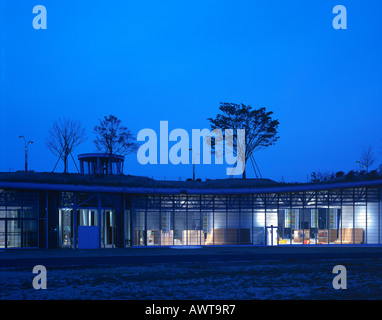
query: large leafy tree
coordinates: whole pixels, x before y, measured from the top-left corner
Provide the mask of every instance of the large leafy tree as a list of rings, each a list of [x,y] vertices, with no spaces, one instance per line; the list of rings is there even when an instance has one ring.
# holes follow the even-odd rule
[[[86,139],[86,135],[85,130],[81,125],[79,121],[68,119],[60,119],[55,121],[52,127],[49,131],[49,136],[46,141],[47,146],[52,153],[59,158],[57,162],[61,159],[64,164],[64,173],[68,173],[68,158],[72,153],[74,149]]]
[[[208,118],[212,129],[220,129],[223,133],[224,138],[224,130],[229,129],[233,129],[235,133],[239,129],[245,129],[245,149],[243,161],[245,165],[254,152],[265,148],[274,145],[279,138],[277,130],[280,122],[276,119],[272,119],[273,112],[269,111],[267,112],[265,108],[254,109],[249,105],[230,103],[220,103],[220,113],[214,118]],[[232,148],[235,155],[237,155],[237,134],[234,134]],[[246,178],[246,172],[244,168],[243,178]],[[214,147],[213,142],[211,147]]]
[[[133,135],[128,128],[121,125],[121,121],[115,115],[104,116],[104,118],[99,120],[99,124],[95,126],[94,130],[96,137],[94,141],[96,148],[100,151],[111,156],[114,155],[122,155],[124,156],[137,150],[138,146],[135,140]]]

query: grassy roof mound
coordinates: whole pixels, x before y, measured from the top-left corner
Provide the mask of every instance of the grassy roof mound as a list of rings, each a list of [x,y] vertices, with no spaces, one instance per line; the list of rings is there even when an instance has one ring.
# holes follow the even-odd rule
[[[243,179],[239,178],[225,179],[208,179],[204,181],[198,180],[194,181],[190,180],[186,181],[166,180],[156,180],[148,177],[128,175],[95,175],[72,173],[30,172],[19,171],[17,172],[0,172],[0,182],[31,183],[57,185],[92,186],[115,187],[148,188],[159,189],[157,188],[170,189],[239,189],[246,189],[265,188],[293,186],[324,185],[375,180],[382,180],[382,175],[376,174],[348,174],[340,177],[322,181],[307,182],[303,183],[299,182],[291,183],[278,182],[268,179]]]
[[[9,182],[39,183],[50,184],[85,185],[107,186],[128,187],[166,188],[217,188],[243,188],[270,187],[279,185],[280,184],[269,179],[242,179],[238,178],[230,179],[217,179],[202,181],[199,180],[193,181],[155,180],[147,177],[127,175],[94,175],[71,173],[64,174],[62,173],[36,172],[2,172],[0,175],[0,181]]]

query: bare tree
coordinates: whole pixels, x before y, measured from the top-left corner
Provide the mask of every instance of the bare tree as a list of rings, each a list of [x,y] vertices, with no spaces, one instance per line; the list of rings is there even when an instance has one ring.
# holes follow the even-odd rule
[[[96,139],[94,141],[97,150],[101,151],[110,156],[117,154],[123,156],[136,151],[138,147],[133,135],[128,128],[121,125],[121,121],[117,117],[113,115],[109,115],[108,117],[104,115],[104,119],[99,119],[99,125],[95,126],[94,131],[96,135]]]
[[[71,154],[76,147],[86,140],[85,129],[81,125],[79,121],[68,119],[60,119],[55,121],[52,127],[49,131],[49,136],[46,141],[46,145],[47,145],[52,154],[58,157],[64,162],[64,173],[68,173],[68,159]]]
[[[375,163],[376,158],[373,151],[373,148],[369,145],[367,149],[364,149],[360,163],[363,168],[365,168],[365,169],[367,173],[369,172],[369,168]]]

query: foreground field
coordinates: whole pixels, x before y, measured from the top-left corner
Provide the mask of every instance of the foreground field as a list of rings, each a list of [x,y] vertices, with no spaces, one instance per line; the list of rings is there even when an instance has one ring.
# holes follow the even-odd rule
[[[291,259],[287,261],[232,262],[184,263],[165,263],[119,266],[47,268],[47,290],[33,290],[32,283],[34,275],[30,269],[0,269],[0,299],[65,299],[104,299],[108,300],[123,299],[134,299],[138,300],[157,299],[171,300],[182,299],[199,299],[203,300],[214,299],[252,300],[259,299],[382,299],[382,259],[366,259],[299,261]],[[332,273],[333,267],[338,264],[344,265],[347,270],[347,290],[334,290],[331,282],[336,275]]]

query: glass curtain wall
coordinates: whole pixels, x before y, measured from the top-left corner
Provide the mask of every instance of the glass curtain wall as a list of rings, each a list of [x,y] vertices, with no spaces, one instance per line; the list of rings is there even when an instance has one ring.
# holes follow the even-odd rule
[[[204,236],[204,232],[202,220],[202,202],[204,199],[202,200],[201,196],[197,195],[198,196],[189,196],[184,199],[186,207],[186,211],[187,221],[186,228],[183,232],[182,243],[184,245],[204,245],[205,240]]]
[[[188,228],[187,213],[187,209],[188,205],[186,196],[172,196],[173,206],[173,218],[174,222],[173,233],[173,245],[180,245],[187,244],[187,235],[185,232]]]
[[[146,212],[148,205],[155,208],[156,200],[155,196],[150,197],[146,196],[141,197],[135,197],[132,202],[132,220],[131,218],[132,223],[133,237],[132,235],[133,241],[133,245],[138,246],[146,246]]]
[[[239,207],[240,213],[239,217],[240,225],[239,244],[244,245],[248,245],[252,244],[253,228],[253,222],[252,199],[252,195],[240,195],[239,198]]]
[[[60,198],[59,213],[59,247],[64,248],[73,248],[78,246],[78,227],[98,227],[97,233],[93,233],[93,237],[98,237],[98,242],[101,248],[113,248],[117,246],[117,214],[115,210],[117,195],[107,195],[95,193],[95,194],[88,193],[62,192]],[[121,228],[123,231],[123,224]]]
[[[215,245],[226,245],[227,243],[227,197],[224,195],[218,195],[214,197],[214,210],[213,229],[209,239],[208,244]]]
[[[266,216],[265,214],[266,228],[266,245],[270,246],[274,246],[278,245],[279,238],[278,227],[278,209],[279,205],[278,200],[278,194],[264,194],[265,202],[265,210]]]
[[[38,247],[38,222],[39,200],[39,196],[38,192],[17,190],[0,189],[0,248],[33,248]]]
[[[366,196],[367,200],[367,205],[365,209],[366,211],[366,231],[365,244],[376,244],[380,243],[379,227],[380,223],[380,215],[379,188],[368,188]]]
[[[265,232],[264,227],[265,219],[264,198],[252,195],[170,195],[156,196],[146,195],[132,198],[132,216],[133,246],[148,246],[153,245],[158,246],[187,245],[236,245],[265,244]]]
[[[201,203],[200,201],[201,208],[200,206],[201,214],[201,231],[202,229],[201,238],[201,245],[209,245],[213,244],[213,236],[214,214],[214,196],[210,195],[201,195],[200,198]]]
[[[296,215],[295,210],[292,209],[291,200],[291,193],[280,193],[279,196],[278,224],[279,244],[280,245],[292,244],[292,234],[294,234]]]
[[[327,229],[328,227],[327,235],[327,241],[322,241],[322,243],[333,244],[338,244],[341,231],[342,209],[342,192],[341,188],[336,190],[328,190],[328,218]]]
[[[143,246],[148,245],[284,245],[327,245],[350,244],[380,244],[380,228],[382,224],[380,216],[380,188],[349,188],[341,189],[295,192],[272,194],[224,195],[184,195],[148,196],[132,197],[133,207],[132,215],[134,240],[133,245]]]
[[[266,245],[265,222],[265,195],[259,194],[253,194],[252,197],[252,245]]]

